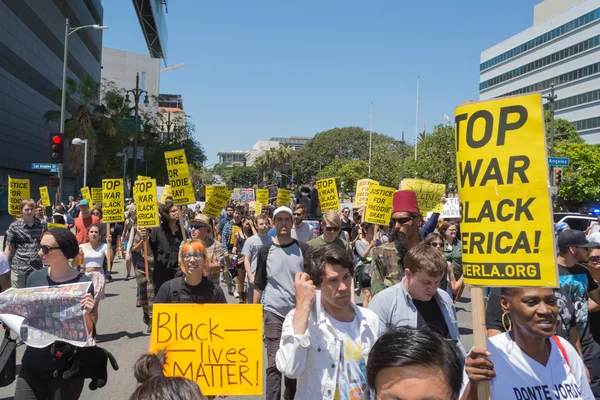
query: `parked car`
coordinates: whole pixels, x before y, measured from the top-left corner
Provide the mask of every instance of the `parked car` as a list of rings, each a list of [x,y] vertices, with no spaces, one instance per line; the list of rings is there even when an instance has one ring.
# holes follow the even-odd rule
[[[566,222],[569,226],[572,229],[584,231],[593,223],[597,222],[597,216],[575,213],[554,213],[553,215],[555,224],[562,222]]]

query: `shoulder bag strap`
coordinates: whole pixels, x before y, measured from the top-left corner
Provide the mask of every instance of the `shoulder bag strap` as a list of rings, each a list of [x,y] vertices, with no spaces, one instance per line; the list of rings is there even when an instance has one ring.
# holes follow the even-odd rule
[[[557,346],[562,355],[563,358],[569,368],[569,369],[572,374],[572,371],[568,357],[565,349],[560,340],[557,336],[552,336],[552,338]]]

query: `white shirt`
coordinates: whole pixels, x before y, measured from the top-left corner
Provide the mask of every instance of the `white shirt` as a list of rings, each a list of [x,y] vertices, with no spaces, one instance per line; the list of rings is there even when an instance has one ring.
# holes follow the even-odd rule
[[[315,238],[314,230],[312,229],[311,225],[303,222],[300,227],[293,226],[291,232],[291,237],[299,241],[306,242]]]
[[[107,246],[104,242],[100,247],[95,250],[86,244],[79,245],[81,250],[82,250],[84,257],[82,268],[86,269],[89,268],[102,268],[104,260],[107,250]]]
[[[283,324],[280,347],[276,355],[276,362],[278,370],[287,377],[298,380],[295,400],[333,400],[338,383],[338,369],[342,361],[340,356],[342,350],[340,333],[334,326],[322,307],[316,307],[319,311],[312,311],[309,318],[307,333],[300,335],[294,334],[292,323],[295,309],[289,312]],[[360,344],[360,358],[364,359],[365,365],[368,360],[369,351],[381,334],[378,316],[374,312],[352,304],[356,314],[355,320],[358,324],[358,335],[352,339]]]
[[[494,365],[496,376],[490,383],[491,400],[518,399],[554,399],[558,400],[567,399],[594,400],[594,396],[588,382],[583,362],[578,354],[568,341],[559,337],[560,342],[564,348],[570,368],[553,339],[549,339],[551,344],[551,348],[549,360],[545,366],[538,363],[522,351],[511,338],[506,331],[487,340],[487,349],[492,355],[488,358]],[[466,370],[463,375],[464,382],[463,389],[468,381]]]

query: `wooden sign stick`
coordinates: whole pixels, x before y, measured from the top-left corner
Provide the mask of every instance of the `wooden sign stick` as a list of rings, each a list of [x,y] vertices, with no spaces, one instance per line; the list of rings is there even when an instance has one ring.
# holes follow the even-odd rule
[[[486,349],[486,336],[485,313],[483,290],[482,286],[473,286],[471,289],[471,297],[473,329],[474,345],[475,348]],[[485,381],[479,383],[477,388],[478,394],[478,399],[486,400],[490,398],[490,389],[489,382]]]
[[[182,210],[182,206],[179,206],[179,216],[180,228],[182,232],[182,237],[184,241],[187,240],[187,236],[184,224]]]
[[[145,274],[147,281],[150,281],[149,275],[148,258],[148,238],[146,237],[143,242],[144,260]]]

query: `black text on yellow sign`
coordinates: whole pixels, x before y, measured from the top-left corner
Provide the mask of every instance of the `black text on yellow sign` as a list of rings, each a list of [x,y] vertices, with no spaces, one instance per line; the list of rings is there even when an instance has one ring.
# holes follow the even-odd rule
[[[102,202],[102,188],[91,188],[91,200],[93,204],[101,204]]]
[[[8,178],[9,184],[9,191],[8,196],[9,210],[9,214],[15,216],[21,214],[21,209],[20,204],[21,200],[26,198],[30,198],[30,179],[15,179],[10,177]]]
[[[190,177],[189,170],[184,149],[165,152],[165,157],[171,191],[174,205],[186,205],[195,202],[195,196],[193,186]]]
[[[40,196],[42,204],[44,207],[48,207],[51,206],[51,205],[48,188],[47,186],[41,186],[43,187],[39,187]]]
[[[369,185],[369,192],[366,209],[365,211],[364,222],[380,225],[389,225],[392,213],[393,194],[395,193],[395,189],[375,184]]]
[[[214,186],[212,192],[212,194],[209,201],[206,204],[203,213],[211,217],[217,218],[229,200],[230,196],[228,188],[224,186]]]
[[[286,189],[283,189],[279,188],[277,192],[277,199],[276,201],[278,206],[284,206],[289,207],[291,198],[291,191]]]
[[[135,182],[135,194],[134,201],[136,205],[138,227],[149,228],[160,226],[158,210],[156,186],[156,179],[145,179],[143,180],[139,180]]]
[[[455,128],[457,152],[457,174],[462,222],[461,226],[465,283],[486,286],[542,286],[549,287],[557,285],[557,273],[551,203],[548,183],[546,145],[541,98],[540,94],[534,94],[460,106],[455,110]]]
[[[319,201],[321,210],[324,211],[332,210],[339,211],[340,207],[336,183],[335,178],[327,178],[316,181],[316,185],[318,193]]]
[[[121,222],[124,221],[124,196],[123,179],[102,179],[102,201],[103,217],[102,222],[107,223]]]

